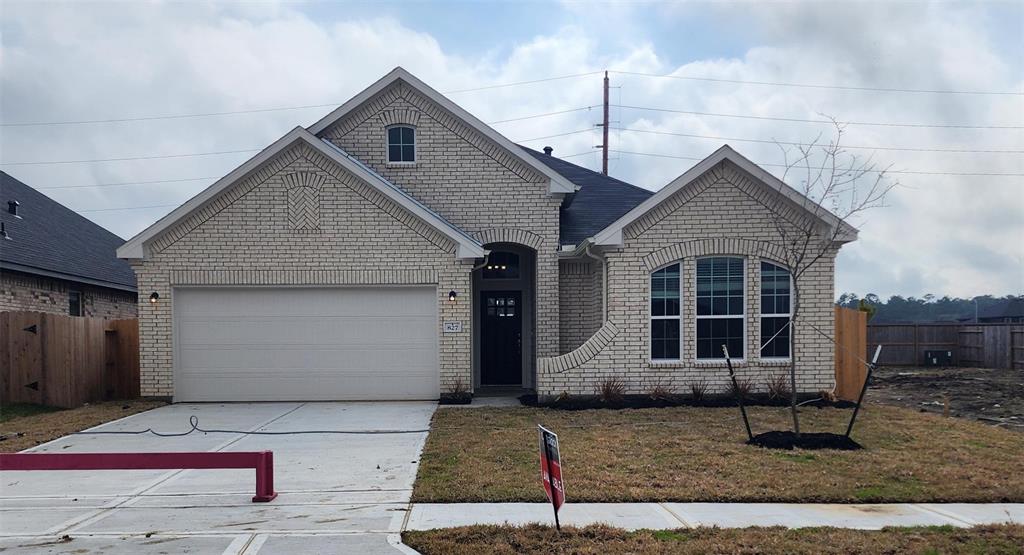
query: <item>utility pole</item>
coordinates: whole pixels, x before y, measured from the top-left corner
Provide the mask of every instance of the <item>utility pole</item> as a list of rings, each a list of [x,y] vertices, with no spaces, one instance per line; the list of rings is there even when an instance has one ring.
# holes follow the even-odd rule
[[[603,123],[601,124],[603,128],[602,159],[602,173],[608,176],[609,129],[609,81],[608,72],[605,71],[603,86]]]

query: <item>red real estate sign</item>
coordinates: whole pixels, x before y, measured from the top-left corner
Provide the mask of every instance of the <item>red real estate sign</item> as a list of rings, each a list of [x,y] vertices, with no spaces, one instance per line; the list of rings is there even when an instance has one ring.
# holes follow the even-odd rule
[[[557,435],[538,424],[540,444],[540,457],[542,481],[546,494],[554,509],[556,527],[560,529],[558,518],[558,511],[565,501],[564,483],[562,477],[558,439]]]

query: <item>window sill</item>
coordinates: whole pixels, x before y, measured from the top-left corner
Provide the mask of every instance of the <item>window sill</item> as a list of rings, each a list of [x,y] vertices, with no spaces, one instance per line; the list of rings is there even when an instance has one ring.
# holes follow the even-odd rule
[[[648,367],[655,368],[677,368],[689,366],[688,362],[678,359],[648,359]]]
[[[759,366],[768,366],[777,367],[788,366],[792,363],[790,358],[763,358],[759,360]]]
[[[388,161],[390,162],[386,162],[386,167],[391,168],[413,168],[417,166],[417,162],[394,162]]]
[[[724,368],[728,366],[728,362],[724,359],[698,359],[694,361],[693,366],[697,367],[720,368]],[[745,359],[733,359],[731,360],[733,368],[748,367],[750,363]]]

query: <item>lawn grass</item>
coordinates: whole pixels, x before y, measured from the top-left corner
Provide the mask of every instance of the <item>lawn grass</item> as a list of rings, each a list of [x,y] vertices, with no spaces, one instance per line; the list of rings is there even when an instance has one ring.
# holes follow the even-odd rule
[[[0,403],[0,423],[8,421],[15,418],[30,416],[38,414],[42,414],[61,410],[59,408],[27,403]]]
[[[425,555],[442,554],[459,555],[480,554],[580,554],[622,555],[629,554],[694,554],[717,553],[752,554],[903,554],[1021,554],[1024,550],[1024,525],[981,526],[967,529],[948,527],[887,528],[879,531],[821,528],[787,529],[778,527],[733,529],[707,528],[654,531],[645,530],[630,532],[599,525],[582,528],[564,527],[560,533],[550,526],[530,525],[523,527],[499,526],[476,526],[425,531],[407,531],[402,534],[402,542]]]
[[[135,400],[93,403],[78,408],[62,410],[34,405],[20,405],[24,407],[36,407],[11,410],[11,417],[0,420],[0,452],[17,452],[51,440],[107,422],[165,405],[163,401]]]
[[[413,495],[414,502],[543,502],[545,498],[540,484],[536,424],[542,424],[559,434],[568,502],[924,502],[1024,502],[1024,477],[1019,473],[1024,456],[1024,434],[966,421],[894,407],[868,404],[862,411],[852,436],[866,448],[859,451],[780,451],[748,446],[737,409],[684,407],[656,409],[565,411],[536,408],[438,409],[421,460]],[[801,410],[804,431],[843,432],[851,411],[847,409],[805,408]],[[790,424],[787,408],[753,407],[749,409],[754,432],[785,428]]]

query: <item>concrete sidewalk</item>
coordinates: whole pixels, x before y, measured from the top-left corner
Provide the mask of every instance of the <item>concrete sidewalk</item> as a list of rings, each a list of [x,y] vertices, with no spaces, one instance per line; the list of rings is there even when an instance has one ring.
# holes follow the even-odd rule
[[[782,526],[793,528],[824,526],[871,530],[891,526],[947,526],[968,527],[981,524],[1024,523],[1024,504],[806,504],[760,503],[572,503],[564,505],[559,514],[562,525],[583,526],[600,523],[629,530],[644,529],[672,529],[705,526],[732,528],[755,526]],[[543,503],[463,503],[459,504],[413,504],[404,530],[422,530],[478,524],[501,524],[522,525],[531,523],[554,524],[551,505]]]

